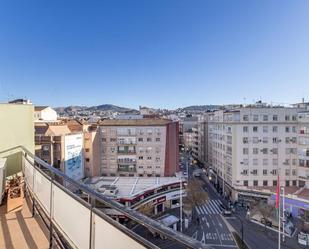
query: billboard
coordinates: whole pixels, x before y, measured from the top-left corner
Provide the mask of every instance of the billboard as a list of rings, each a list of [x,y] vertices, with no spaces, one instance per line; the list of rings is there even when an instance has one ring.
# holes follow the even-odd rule
[[[64,145],[65,174],[69,177],[75,180],[79,180],[83,178],[84,176],[83,154],[83,134],[76,134],[72,135],[67,135],[65,136]]]

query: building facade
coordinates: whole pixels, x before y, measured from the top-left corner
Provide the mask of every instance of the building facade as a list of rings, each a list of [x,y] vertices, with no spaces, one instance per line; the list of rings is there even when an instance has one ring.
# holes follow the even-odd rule
[[[179,149],[179,127],[177,122],[173,122],[169,120],[159,119],[137,119],[133,120],[105,120],[100,122],[98,131],[100,138],[101,163],[100,170],[101,175],[106,176],[158,176],[173,176],[178,171]]]
[[[299,186],[302,187],[306,186],[307,189],[309,186],[309,112],[302,112],[298,114],[299,127],[298,132],[298,151],[299,159],[298,176]]]
[[[50,107],[48,106],[35,106],[34,111],[34,120],[37,121],[56,121],[58,117],[57,116],[57,112]]]
[[[208,126],[209,166],[214,174],[214,179],[220,186],[225,194],[237,199],[237,189],[256,187],[272,187],[277,185],[278,174],[281,186],[297,186],[297,182],[298,178],[297,173],[299,159],[298,156],[298,113],[302,110],[298,108],[268,107],[253,106],[230,110],[225,110],[215,111],[209,118]]]

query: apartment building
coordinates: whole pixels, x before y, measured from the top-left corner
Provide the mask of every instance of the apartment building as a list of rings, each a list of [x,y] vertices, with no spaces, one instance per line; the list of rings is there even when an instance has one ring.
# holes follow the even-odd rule
[[[57,112],[50,107],[48,106],[35,106],[34,111],[34,121],[38,122],[39,121],[56,121],[58,117],[57,116]]]
[[[168,176],[173,176],[178,171],[179,149],[179,127],[178,122],[174,122],[164,119],[135,119],[125,120],[116,119],[112,120],[104,120],[99,123],[99,130],[101,159],[100,170],[101,175],[106,176]]]
[[[297,186],[298,153],[298,113],[304,109],[297,108],[271,107],[266,106],[256,105],[230,110],[222,110],[216,111],[209,116],[208,127],[209,165],[214,175],[214,178],[221,187],[227,196],[231,196],[237,199],[237,194],[241,189],[253,187],[256,188],[260,187],[265,188],[277,185],[278,174],[281,186]]]
[[[209,149],[208,142],[208,121],[210,114],[208,113],[199,116],[198,125],[198,158],[199,162],[203,164],[203,165],[207,165],[208,161],[208,147]]]
[[[298,174],[298,178],[299,186],[308,188],[309,186],[309,113],[308,111],[306,112],[300,112],[298,115],[299,128],[298,131],[298,149],[299,161]]]

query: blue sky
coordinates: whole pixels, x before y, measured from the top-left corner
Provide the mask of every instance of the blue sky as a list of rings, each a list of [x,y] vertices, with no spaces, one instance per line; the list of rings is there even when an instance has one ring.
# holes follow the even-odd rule
[[[278,103],[294,103],[305,97],[309,102],[309,1],[305,0],[274,1],[268,0],[244,1],[196,0],[112,0],[108,1],[56,0],[26,0],[0,0],[0,101],[4,102],[9,98],[26,97],[31,99],[35,104],[56,106],[71,105],[94,105],[108,103],[136,108],[140,105],[165,108],[173,108],[196,104],[250,103],[260,98],[264,101]]]

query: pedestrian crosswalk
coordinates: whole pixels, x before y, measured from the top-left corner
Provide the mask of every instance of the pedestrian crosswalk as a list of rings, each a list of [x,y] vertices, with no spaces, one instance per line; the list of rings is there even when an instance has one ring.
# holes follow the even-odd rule
[[[199,215],[208,214],[221,214],[223,210],[221,206],[222,206],[222,202],[219,200],[209,200],[204,204],[196,207],[196,210]]]

